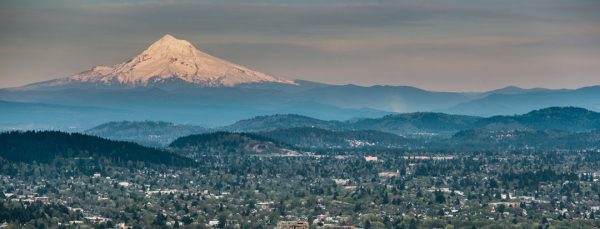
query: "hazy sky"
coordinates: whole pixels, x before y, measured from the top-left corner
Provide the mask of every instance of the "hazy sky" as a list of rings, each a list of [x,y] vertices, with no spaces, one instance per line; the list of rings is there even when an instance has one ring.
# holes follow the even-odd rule
[[[525,87],[574,88],[590,85],[600,85],[600,0],[441,0],[381,1],[369,0],[357,1],[349,0],[259,1],[233,0],[197,1],[135,1],[63,0],[51,1],[23,0],[0,0],[0,87],[9,87],[71,75],[85,70],[99,64],[112,65],[129,59],[166,33],[188,40],[205,52],[276,76],[340,84],[374,85],[378,84],[415,86],[431,90],[478,91],[513,85]]]

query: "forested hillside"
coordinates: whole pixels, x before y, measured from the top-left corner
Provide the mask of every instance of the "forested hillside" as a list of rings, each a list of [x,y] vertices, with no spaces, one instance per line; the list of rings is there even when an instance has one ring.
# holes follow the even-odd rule
[[[86,134],[117,140],[132,141],[143,145],[155,147],[164,147],[179,137],[207,132],[207,128],[193,125],[180,125],[168,122],[154,121],[122,121],[120,122],[109,122],[95,127],[86,131]]]
[[[193,158],[198,154],[218,155],[219,154],[259,154],[282,153],[286,152],[286,150],[293,147],[277,142],[266,137],[250,133],[242,133],[214,132],[216,133],[211,133],[187,136],[179,138],[169,145],[169,149],[175,152],[186,155]]]
[[[287,144],[306,149],[346,148],[410,148],[419,144],[419,141],[389,133],[369,130],[359,131],[334,131],[310,127],[296,127],[298,128],[280,129],[264,132],[260,132],[259,134]]]
[[[17,131],[0,133],[0,156],[8,161],[21,162],[49,162],[56,158],[82,158],[86,157],[110,159],[117,163],[123,163],[129,161],[134,161],[172,165],[190,165],[191,162],[180,156],[154,148],[145,147],[134,143],[109,140],[98,137],[75,133],[67,133],[55,131],[36,131],[18,132]]]

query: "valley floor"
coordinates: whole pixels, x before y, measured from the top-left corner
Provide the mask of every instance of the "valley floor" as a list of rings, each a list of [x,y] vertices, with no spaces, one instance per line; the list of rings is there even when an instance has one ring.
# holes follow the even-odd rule
[[[297,221],[309,223],[311,228],[330,228],[334,225],[367,228],[594,228],[600,227],[600,164],[600,157],[597,152],[572,152],[550,153],[546,152],[476,153],[458,153],[441,155],[392,152],[366,154],[354,152],[350,154],[284,157],[226,156],[202,156],[198,158],[199,165],[192,167],[178,167],[129,162],[119,163],[105,159],[83,158],[62,158],[45,164],[2,162],[0,168],[0,226],[11,228],[74,228],[78,227],[109,228],[117,226],[131,226],[135,228],[175,227],[188,228],[275,228],[280,221]]]

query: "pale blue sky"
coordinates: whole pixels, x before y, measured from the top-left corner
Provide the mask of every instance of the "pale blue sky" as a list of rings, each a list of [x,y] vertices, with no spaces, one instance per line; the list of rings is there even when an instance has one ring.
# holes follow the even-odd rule
[[[362,85],[386,84],[415,86],[431,90],[478,91],[513,85],[524,87],[573,88],[600,84],[600,0],[493,0],[345,1],[225,1],[88,1],[66,0],[48,1],[18,0],[12,1],[0,0],[0,87],[9,87],[66,76],[88,69],[98,64],[112,65],[129,59],[166,33],[188,40],[204,51],[240,64],[281,77],[341,84],[351,83]]]

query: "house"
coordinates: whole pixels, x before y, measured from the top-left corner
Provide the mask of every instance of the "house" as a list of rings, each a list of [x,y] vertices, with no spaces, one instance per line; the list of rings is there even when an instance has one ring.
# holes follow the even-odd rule
[[[73,221],[69,221],[69,224],[72,225],[80,225],[84,224],[84,221],[79,220],[75,220]]]
[[[98,223],[102,224],[100,223],[105,223],[109,221],[110,221],[110,219],[98,216],[88,216],[90,217],[85,217],[86,220],[94,224]]]
[[[45,196],[40,196],[42,197],[36,197],[34,198],[35,202],[41,202],[39,203],[47,204],[49,202],[49,198]]]
[[[396,177],[400,177],[400,173],[398,172],[381,172],[377,175],[379,175],[379,177],[386,178]]]
[[[378,161],[378,157],[376,156],[366,156],[364,157],[365,161],[370,162],[374,162]]]
[[[120,229],[132,229],[133,227],[134,226],[129,226],[124,223],[120,223],[116,225],[115,228]]]
[[[337,186],[338,185],[346,185],[348,184],[350,180],[348,179],[333,179]]]
[[[266,210],[270,208],[268,207],[274,203],[275,202],[269,201],[264,201],[262,202],[258,202],[255,204],[261,208],[261,209]]]
[[[519,205],[519,203],[517,202],[493,202],[488,204],[494,208],[494,209],[501,205],[505,205],[507,207],[518,207]]]
[[[219,223],[219,221],[215,219],[211,220],[210,220],[208,224],[210,227],[216,227]]]
[[[309,229],[309,223],[306,221],[279,221],[277,227],[279,229]]]

